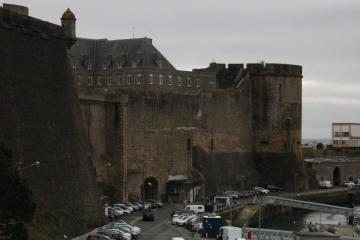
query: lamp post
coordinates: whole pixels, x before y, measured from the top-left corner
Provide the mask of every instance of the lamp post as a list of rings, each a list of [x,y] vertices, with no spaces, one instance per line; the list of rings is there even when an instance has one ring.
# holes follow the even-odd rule
[[[295,173],[294,176],[294,192],[298,191],[297,190],[297,179],[298,173]]]

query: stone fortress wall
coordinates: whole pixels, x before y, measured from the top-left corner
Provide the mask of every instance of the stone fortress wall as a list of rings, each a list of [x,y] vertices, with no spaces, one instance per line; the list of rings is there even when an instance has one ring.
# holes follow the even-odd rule
[[[287,188],[292,188],[293,177],[289,176],[288,171],[299,172],[299,179],[305,178],[303,166],[299,151],[301,135],[301,87],[302,71],[300,66],[281,64],[247,64],[246,68],[241,64],[219,64],[213,63],[206,69],[194,69],[193,73],[211,77],[202,79],[201,84],[197,91],[190,89],[181,92],[172,90],[177,86],[163,87],[158,81],[152,82],[144,77],[142,84],[131,86],[101,86],[95,87],[77,86],[84,116],[92,134],[93,150],[98,151],[98,173],[104,181],[111,174],[109,181],[121,189],[126,186],[127,191],[122,197],[126,198],[128,195],[140,197],[144,178],[154,177],[159,184],[157,198],[166,199],[167,185],[170,176],[183,175],[190,177],[189,170],[194,169],[202,175],[204,185],[203,193],[214,194],[220,191],[248,187],[262,183],[274,183]],[[120,112],[126,112],[126,132],[125,145],[114,146],[117,137],[115,129],[104,123],[113,121],[106,118],[116,119],[119,112],[118,107],[106,105],[115,99],[125,107]],[[118,162],[122,166],[126,165],[128,169],[106,167],[108,160],[111,164]],[[98,98],[104,99],[101,106],[91,101]],[[207,82],[215,83],[213,88],[201,87]],[[122,154],[114,154],[112,149],[121,149]],[[121,183],[114,180],[126,175]],[[120,101],[120,95],[126,99],[125,103]],[[135,71],[133,68],[126,71]]]
[[[0,112],[0,141],[13,151],[14,164],[22,161],[23,169],[23,175],[30,186],[37,204],[37,212],[52,212],[54,217],[59,210],[66,213],[59,221],[58,231],[62,234],[74,235],[87,230],[87,223],[94,223],[100,220],[100,208],[98,204],[99,199],[95,181],[95,172],[91,164],[91,154],[88,143],[85,138],[79,103],[73,83],[74,77],[68,55],[67,45],[74,41],[63,32],[63,27],[40,20],[26,15],[27,9],[23,7],[11,7],[5,6],[0,8]],[[40,161],[40,167],[26,168],[36,161]]]

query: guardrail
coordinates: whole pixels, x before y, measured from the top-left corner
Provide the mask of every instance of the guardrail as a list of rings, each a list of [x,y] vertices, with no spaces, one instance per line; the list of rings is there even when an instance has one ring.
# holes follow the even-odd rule
[[[252,238],[250,238],[255,240],[258,239],[262,239],[281,240],[294,240],[295,238],[294,232],[290,231],[276,230],[269,229],[249,228],[243,228],[244,235],[247,236],[249,231],[250,233],[251,231]]]

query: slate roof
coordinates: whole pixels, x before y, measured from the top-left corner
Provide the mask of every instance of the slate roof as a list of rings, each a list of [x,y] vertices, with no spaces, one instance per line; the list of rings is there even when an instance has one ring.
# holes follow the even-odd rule
[[[147,68],[159,68],[161,63],[161,68],[165,70],[175,70],[171,63],[152,45],[152,40],[148,38],[122,39],[123,40],[92,39],[78,38],[77,41],[70,50],[70,54],[73,60],[75,60],[77,67],[83,66],[82,67],[86,68],[88,63],[90,63],[95,66],[95,70],[101,70],[105,63],[108,68],[116,67],[114,69],[120,64],[122,68],[130,67]]]

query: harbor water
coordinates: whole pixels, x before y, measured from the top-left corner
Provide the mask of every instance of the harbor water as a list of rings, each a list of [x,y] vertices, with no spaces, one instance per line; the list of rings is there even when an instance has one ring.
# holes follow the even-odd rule
[[[310,222],[312,223],[340,225],[347,225],[347,219],[344,215],[324,213],[319,212],[315,211],[316,212],[303,211],[297,210],[299,211],[293,211],[292,213],[275,217],[267,220],[262,223],[262,228],[275,229],[293,231],[308,231],[308,225]],[[357,206],[356,209],[360,210],[360,206]]]

